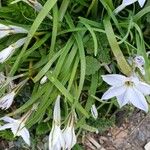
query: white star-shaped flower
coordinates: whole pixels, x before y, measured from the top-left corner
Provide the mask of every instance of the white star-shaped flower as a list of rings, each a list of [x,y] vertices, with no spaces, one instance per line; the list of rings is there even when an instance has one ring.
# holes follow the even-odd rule
[[[148,106],[147,102],[145,98],[145,96],[150,94],[150,85],[149,85],[144,82],[140,81],[138,77],[137,76],[133,76],[127,77],[122,75],[116,74],[112,74],[108,75],[103,75],[102,77],[104,81],[110,85],[112,86],[103,94],[102,98],[103,100],[107,100],[114,97],[117,97],[118,102],[120,106],[121,107],[127,104],[127,103],[131,103],[136,107],[140,109],[146,111],[144,112],[148,112]]]
[[[6,122],[8,122],[8,123],[2,126],[0,126],[0,131],[3,130],[7,129],[11,129],[12,132],[14,136],[21,136],[27,145],[28,144],[30,147],[30,137],[28,129],[26,128],[24,123],[23,118],[19,120],[14,119],[7,116],[0,118],[0,120],[2,120]]]
[[[116,14],[123,10],[125,7],[134,3],[137,1],[138,1],[138,2],[141,8],[142,7],[143,7],[146,1],[147,0],[123,0],[122,4],[117,7],[114,11]]]
[[[60,130],[61,122],[60,107],[60,96],[58,96],[55,103],[53,114],[53,122],[52,129],[49,136],[49,150],[61,150],[61,148],[64,148],[65,142],[64,144],[64,140],[61,129]]]

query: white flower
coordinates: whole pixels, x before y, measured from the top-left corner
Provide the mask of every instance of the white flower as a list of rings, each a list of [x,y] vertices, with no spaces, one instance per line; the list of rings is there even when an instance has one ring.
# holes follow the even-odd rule
[[[16,94],[15,91],[13,91],[7,94],[1,98],[0,99],[0,107],[1,109],[5,109],[5,110],[9,108],[11,106],[13,101]]]
[[[94,119],[97,119],[98,118],[98,114],[95,104],[93,104],[91,108],[91,113]]]
[[[27,38],[23,38],[17,41],[17,42],[12,44],[8,47],[1,51],[0,52],[0,63],[4,63],[14,52],[16,49],[20,47],[25,43],[26,39]]]
[[[61,129],[60,130],[61,122],[60,107],[60,96],[58,96],[55,103],[53,115],[53,122],[52,129],[49,136],[49,150],[61,150],[61,148],[64,148],[64,141]]]
[[[143,7],[146,1],[146,0],[123,0],[122,4],[117,7],[114,11],[116,14],[118,13],[125,8],[125,7],[134,3],[137,1],[138,1],[138,2],[141,8],[142,7]]]
[[[67,127],[65,128],[63,132],[63,136],[65,141],[65,149],[70,150],[71,150],[72,147],[77,143],[77,139],[75,134],[74,125],[74,117],[75,116],[71,115],[68,121]]]
[[[47,82],[47,78],[48,80],[47,76],[43,76],[43,77],[40,81],[40,83],[41,85]]]
[[[27,33],[29,32],[25,29],[21,27],[10,25],[7,26],[7,25],[0,24],[0,39],[11,34],[23,33]]]
[[[145,111],[146,113],[148,110],[148,105],[144,96],[150,94],[150,85],[147,84],[139,80],[137,76],[134,76],[126,77],[122,75],[116,74],[113,74],[109,75],[103,75],[102,77],[104,81],[108,83],[108,84],[112,86],[106,91],[102,97],[102,99],[106,100],[116,96],[119,104],[120,106],[121,107],[128,103],[131,103],[136,107]]]
[[[30,137],[28,129],[26,128],[23,120],[25,118],[22,118],[19,120],[14,119],[7,116],[3,117],[0,119],[1,120],[2,120],[6,122],[8,122],[8,123],[2,126],[0,126],[0,131],[2,130],[9,129],[9,127],[14,135],[15,136],[21,136],[26,143],[30,146]]]

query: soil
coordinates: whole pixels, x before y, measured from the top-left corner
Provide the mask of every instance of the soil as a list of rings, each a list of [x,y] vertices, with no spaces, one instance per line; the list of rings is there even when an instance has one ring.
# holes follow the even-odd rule
[[[105,135],[96,134],[92,134],[90,133],[86,135],[86,137],[84,141],[85,149],[88,150],[150,150],[150,147],[147,149],[144,148],[145,145],[150,142],[150,114],[144,114],[144,113],[140,111],[136,111],[129,117],[124,119],[120,119],[120,121],[113,127],[108,130]],[[119,115],[119,117],[123,116],[123,114],[121,115]]]

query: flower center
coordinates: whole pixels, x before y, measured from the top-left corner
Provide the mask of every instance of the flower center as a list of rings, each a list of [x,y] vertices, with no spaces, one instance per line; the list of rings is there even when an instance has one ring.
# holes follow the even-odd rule
[[[125,85],[129,87],[130,86],[131,87],[132,86],[133,87],[134,86],[134,82],[130,81],[127,81],[126,80]]]

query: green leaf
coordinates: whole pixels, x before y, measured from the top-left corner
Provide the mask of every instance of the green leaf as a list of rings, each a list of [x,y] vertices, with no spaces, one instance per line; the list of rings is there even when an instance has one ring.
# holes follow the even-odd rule
[[[76,97],[77,101],[79,99],[84,83],[86,71],[86,65],[85,54],[84,45],[82,41],[82,37],[83,38],[80,33],[78,33],[74,34],[74,35],[78,48],[78,52],[80,60],[80,79],[79,84],[78,93]],[[73,23],[73,21],[70,15],[68,14],[67,13],[65,20],[66,18],[66,21],[70,28],[74,28],[75,26]]]
[[[69,91],[61,84],[61,82],[54,77],[51,72],[49,72],[46,74],[48,78],[58,89],[68,100],[69,102],[73,103],[74,101],[74,97],[69,93],[71,92],[67,92]],[[84,115],[88,118],[89,116],[87,112],[82,106],[79,102],[75,101],[74,105],[76,109],[77,109]]]
[[[91,56],[87,56],[86,59],[86,75],[89,75],[97,73],[95,72],[98,71],[100,68],[100,62],[95,58]]]
[[[110,63],[111,62],[110,53],[109,55],[110,52],[108,48],[104,48],[103,46],[103,50],[102,48],[99,54],[99,58],[100,62],[105,63]]]
[[[90,132],[97,132],[98,130],[98,129],[92,126],[86,124],[82,124],[84,125],[81,125],[81,129],[82,128]]]
[[[11,141],[15,139],[12,132],[9,130],[3,130],[5,131],[0,131],[0,137],[1,137],[7,140],[11,140]]]
[[[104,26],[108,40],[112,51],[117,61],[119,67],[123,74],[128,75],[130,75],[132,71],[123,54],[119,46],[115,35],[114,32],[112,25],[110,21],[110,18],[109,17],[105,17],[104,22],[103,20]]]
[[[94,46],[94,54],[96,57],[97,53],[98,45],[97,38],[95,32],[94,32],[92,27],[88,24],[84,22],[81,21],[82,25],[83,23],[84,25],[89,31],[92,37]]]
[[[45,134],[49,132],[50,129],[48,123],[43,122],[39,124],[38,125],[36,129],[36,134],[39,135]]]
[[[83,150],[82,146],[81,146],[78,144],[77,144],[71,149],[76,150]]]
[[[25,42],[24,46],[21,51],[19,55],[12,68],[11,67],[10,75],[13,75],[16,71],[18,67],[20,64],[22,57],[23,57],[26,50],[32,38],[42,22],[51,9],[53,8],[57,1],[58,0],[52,0],[54,1],[48,0],[45,4],[42,9],[39,13],[31,27],[27,37],[26,44]]]
[[[143,9],[139,12],[133,17],[134,21],[136,22],[142,17],[146,14],[150,12],[150,6],[147,7]]]

